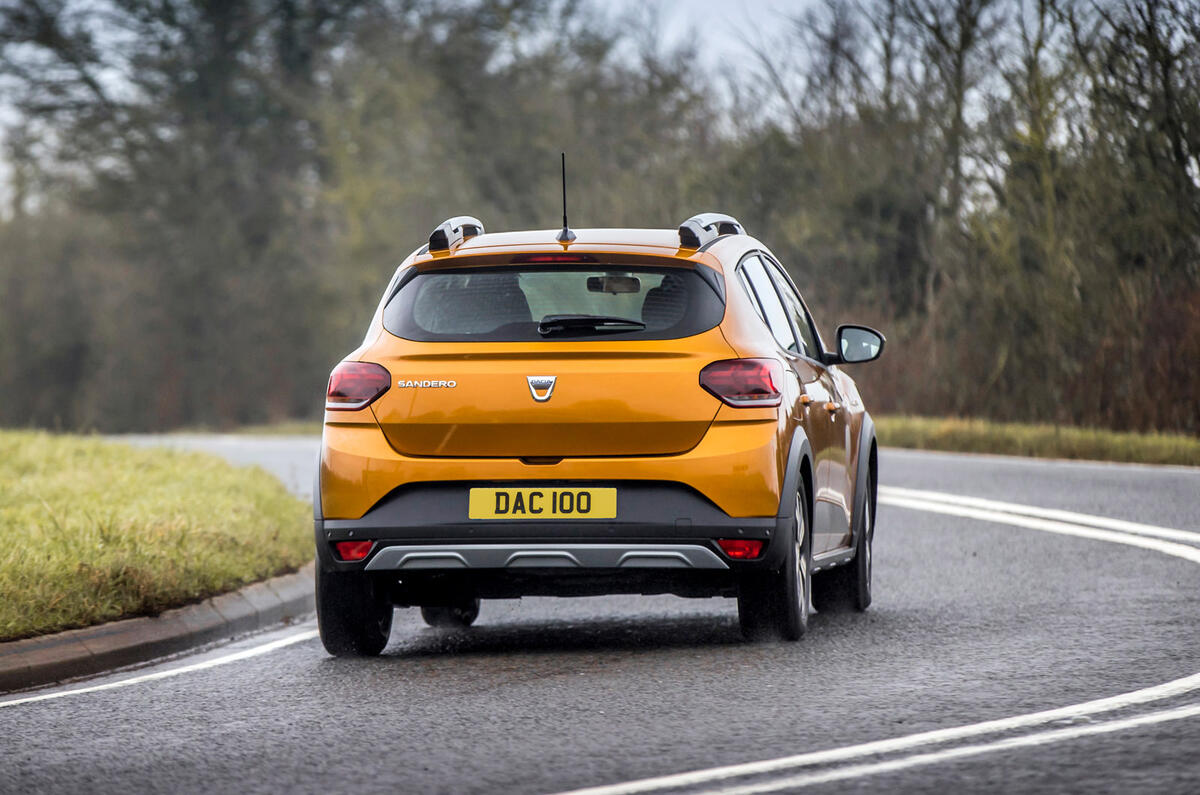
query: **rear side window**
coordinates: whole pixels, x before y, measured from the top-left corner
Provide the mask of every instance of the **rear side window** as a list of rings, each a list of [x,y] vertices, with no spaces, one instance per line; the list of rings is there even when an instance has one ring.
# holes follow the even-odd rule
[[[761,262],[757,257],[748,257],[740,267],[740,272],[749,281],[753,294],[756,298],[767,325],[781,348],[797,352],[798,348],[787,313],[771,280],[765,271]]]
[[[767,267],[776,283],[779,292],[787,309],[791,315],[800,343],[799,353],[809,358],[816,360],[820,359],[819,347],[817,346],[810,317],[800,298],[780,269],[775,263],[767,261]]]
[[[724,303],[711,286],[692,269],[618,266],[517,266],[432,271],[414,276],[385,306],[382,325],[393,335],[416,341],[543,341],[612,338],[627,340],[671,339],[694,335],[717,326],[724,314]]]

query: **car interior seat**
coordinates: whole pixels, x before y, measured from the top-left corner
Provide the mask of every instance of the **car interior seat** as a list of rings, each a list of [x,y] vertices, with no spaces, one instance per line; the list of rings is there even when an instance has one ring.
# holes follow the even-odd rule
[[[676,325],[683,319],[688,303],[688,291],[681,278],[673,274],[666,274],[658,286],[648,291],[642,305],[642,322],[646,324],[647,329],[657,330],[670,328]]]

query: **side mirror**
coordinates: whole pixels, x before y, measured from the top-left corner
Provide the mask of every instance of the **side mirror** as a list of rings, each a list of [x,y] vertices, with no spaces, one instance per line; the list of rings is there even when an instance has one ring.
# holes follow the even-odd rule
[[[838,327],[836,332],[838,359],[837,363],[851,364],[867,362],[879,358],[883,350],[886,340],[881,333],[869,327],[859,325],[847,324]]]

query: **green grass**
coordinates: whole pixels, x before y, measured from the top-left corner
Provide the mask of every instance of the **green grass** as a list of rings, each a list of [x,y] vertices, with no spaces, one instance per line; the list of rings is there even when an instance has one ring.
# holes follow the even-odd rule
[[[1181,435],[1132,433],[1049,425],[1002,423],[978,420],[897,416],[875,417],[878,441],[881,445],[907,448],[1065,459],[1080,459],[1123,462],[1200,466],[1200,439]]]
[[[300,420],[281,421],[276,423],[242,426],[231,432],[241,435],[271,435],[284,436],[297,435],[320,436],[322,432],[322,420]]]
[[[277,480],[261,470],[237,468],[209,455],[157,449],[140,449],[92,438],[22,431],[0,431],[0,642],[138,615],[151,615],[295,569],[312,559],[311,523],[308,505],[290,495]]]

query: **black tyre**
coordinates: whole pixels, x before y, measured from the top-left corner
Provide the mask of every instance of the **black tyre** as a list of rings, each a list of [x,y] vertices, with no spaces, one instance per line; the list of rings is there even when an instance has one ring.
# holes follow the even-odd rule
[[[376,656],[385,648],[389,639],[394,609],[390,603],[377,595],[370,579],[361,574],[324,571],[318,562],[316,582],[316,605],[320,637],[326,650],[334,656]]]
[[[852,609],[862,611],[868,608],[872,600],[872,549],[874,528],[873,483],[868,476],[866,492],[863,496],[862,516],[863,522],[858,535],[854,560],[849,563],[813,576],[813,605],[819,611],[835,612]]]
[[[421,608],[421,615],[426,624],[432,627],[447,628],[463,628],[468,627],[477,619],[480,609],[480,600],[476,598],[455,606],[426,606]]]
[[[799,640],[807,631],[811,585],[811,541],[805,508],[806,502],[804,491],[797,494],[792,531],[784,563],[779,570],[753,573],[745,576],[739,584],[738,603],[739,620],[742,632],[748,639],[755,640],[778,638],[789,641]]]

